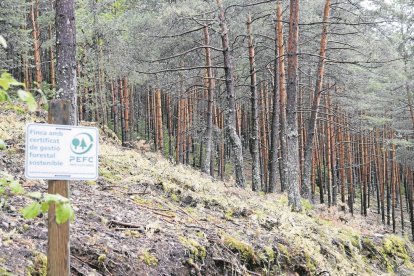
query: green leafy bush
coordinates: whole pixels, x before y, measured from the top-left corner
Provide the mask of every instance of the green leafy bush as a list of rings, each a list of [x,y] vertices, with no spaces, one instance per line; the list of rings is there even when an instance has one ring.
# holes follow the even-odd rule
[[[27,192],[21,185],[17,180],[15,180],[8,176],[0,178],[0,209],[6,204],[8,197],[19,195],[30,198],[35,201],[25,207],[20,211],[24,218],[28,219],[32,219],[36,217],[41,213],[47,213],[49,209],[51,204],[55,204],[56,208],[56,223],[61,224],[74,219],[74,211],[70,204],[69,199],[58,194],[52,194],[36,192]]]

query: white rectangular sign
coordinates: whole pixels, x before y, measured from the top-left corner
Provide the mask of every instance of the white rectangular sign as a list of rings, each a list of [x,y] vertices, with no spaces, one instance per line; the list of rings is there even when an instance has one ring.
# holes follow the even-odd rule
[[[98,159],[99,133],[97,128],[64,125],[40,124],[30,123],[26,127],[25,178],[32,179],[69,180],[96,180],[98,176]]]

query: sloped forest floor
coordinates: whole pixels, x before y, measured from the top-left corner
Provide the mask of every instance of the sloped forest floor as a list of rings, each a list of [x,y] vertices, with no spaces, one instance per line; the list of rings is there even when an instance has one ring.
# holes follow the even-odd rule
[[[414,246],[407,238],[388,234],[383,227],[356,215],[352,217],[336,209],[318,205],[314,207],[304,201],[305,210],[301,213],[291,213],[287,204],[287,198],[283,195],[263,195],[236,188],[232,182],[220,182],[186,166],[172,164],[158,154],[147,151],[144,144],[136,144],[134,148],[123,148],[110,130],[101,130],[99,179],[95,182],[71,182],[71,200],[77,216],[71,226],[71,275],[370,275],[414,275]],[[30,220],[24,220],[18,211],[31,200],[17,196],[8,199],[5,206],[0,210],[0,275],[45,275],[46,264],[47,228],[46,216]],[[0,151],[0,172],[4,175],[10,175],[21,182],[26,190],[46,192],[48,184],[44,181],[29,181],[24,178],[24,125],[29,122],[45,122],[45,116],[18,115],[13,111],[2,111],[0,115],[0,137],[6,141],[7,148]]]

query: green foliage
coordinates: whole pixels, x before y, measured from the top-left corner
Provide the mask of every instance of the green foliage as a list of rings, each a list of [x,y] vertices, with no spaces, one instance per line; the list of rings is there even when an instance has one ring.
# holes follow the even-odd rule
[[[13,88],[18,88],[17,93],[19,100],[25,103],[29,111],[34,111],[38,108],[36,101],[31,93],[26,91],[20,88],[25,88],[24,83],[20,82],[13,78],[11,74],[4,70],[3,70],[0,76],[0,103],[7,101],[10,101],[10,97],[8,91]],[[0,35],[0,45],[7,49],[7,43],[4,37]],[[36,91],[41,95],[43,102],[48,103],[45,96],[41,90]],[[45,108],[47,108],[47,104],[46,104]]]
[[[20,90],[17,91],[19,98],[22,102],[26,103],[27,106],[29,111],[35,111],[37,107],[37,104],[32,94],[26,91],[20,89]]]
[[[24,218],[28,219],[32,219],[38,216],[38,215],[41,211],[41,204],[40,206],[39,202],[33,202],[21,210],[21,212]]]
[[[71,207],[69,203],[57,203],[56,208],[56,222],[59,224],[65,223],[66,221],[75,219],[74,218],[74,211]]]
[[[3,71],[0,76],[0,103],[8,101],[11,102],[11,98],[8,91],[18,87],[25,88],[24,84],[14,79],[10,73]],[[38,105],[33,95],[29,92],[22,89],[18,89],[17,92],[18,99],[22,102],[26,104],[28,110],[32,112],[38,108]],[[46,109],[48,108],[46,96],[44,94],[41,90],[36,90],[41,96],[43,102],[45,102],[44,108]]]
[[[6,145],[4,140],[0,139],[0,150],[2,150],[6,149]]]
[[[0,87],[5,91],[9,90],[11,86],[23,86],[24,88],[24,84],[14,79],[11,74],[5,71],[4,70],[0,76]]]
[[[51,204],[55,204],[56,208],[56,222],[59,224],[65,223],[69,220],[73,220],[75,215],[73,210],[68,199],[58,194],[44,194],[43,196],[39,193],[32,193],[27,195],[33,198],[38,200],[32,203],[21,210],[22,215],[27,219],[31,219],[37,217],[41,213],[45,213],[48,211]]]
[[[27,197],[35,200],[20,211],[25,219],[32,219],[36,217],[41,213],[45,213],[48,211],[51,204],[56,204],[56,222],[59,224],[64,223],[69,220],[73,220],[75,215],[72,207],[71,207],[69,199],[58,194],[48,194],[46,193],[42,195],[40,192],[27,192],[21,185],[18,181],[9,176],[0,177],[0,209],[7,202],[7,198],[13,196],[19,195]]]
[[[66,222],[69,220],[73,220],[75,215],[73,210],[68,199],[58,194],[44,194],[43,196],[39,193],[30,193],[29,196],[37,200],[29,205],[22,209],[21,212],[24,218],[28,219],[32,219],[36,217],[41,213],[45,213],[48,211],[51,204],[55,204],[56,208],[56,223],[61,224]]]
[[[20,185],[18,181],[14,180],[13,179],[9,177],[4,177],[6,178],[0,178],[0,198],[3,197],[7,197],[15,195],[24,194],[25,192],[24,188]],[[1,208],[1,204],[0,206]]]

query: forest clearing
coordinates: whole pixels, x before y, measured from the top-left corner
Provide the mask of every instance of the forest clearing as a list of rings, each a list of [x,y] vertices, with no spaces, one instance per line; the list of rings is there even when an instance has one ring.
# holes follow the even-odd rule
[[[211,0],[137,1],[127,0],[1,0],[0,5],[0,197],[0,275],[345,275],[414,275],[414,154],[413,150],[414,2],[410,0],[285,0]]]

